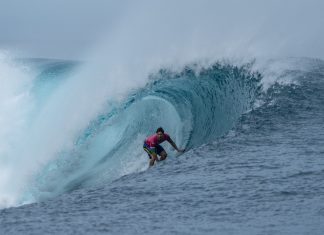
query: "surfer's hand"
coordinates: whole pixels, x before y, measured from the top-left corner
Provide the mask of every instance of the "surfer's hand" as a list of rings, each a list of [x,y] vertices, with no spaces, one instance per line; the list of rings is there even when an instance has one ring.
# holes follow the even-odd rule
[[[181,153],[185,152],[185,149],[178,149],[178,152],[183,152]]]

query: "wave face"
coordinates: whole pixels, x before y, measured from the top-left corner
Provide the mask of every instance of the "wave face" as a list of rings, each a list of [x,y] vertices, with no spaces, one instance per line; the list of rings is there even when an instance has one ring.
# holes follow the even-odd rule
[[[106,108],[93,119],[89,120],[86,128],[79,131],[72,145],[55,150],[53,157],[41,163],[41,167],[28,169],[29,181],[24,183],[22,192],[16,197],[19,203],[37,201],[56,196],[60,194],[81,188],[110,182],[129,173],[141,171],[147,169],[147,157],[142,149],[142,144],[145,137],[155,132],[157,127],[162,126],[172,137],[179,146],[189,149],[209,142],[223,135],[231,129],[241,114],[251,109],[261,93],[260,74],[251,72],[251,64],[237,66],[227,63],[214,63],[208,66],[202,67],[195,64],[188,65],[176,72],[166,68],[161,69],[157,72],[150,75],[148,82],[144,87],[130,91],[125,99],[118,101],[110,99],[106,99]],[[39,60],[28,60],[23,62],[38,72],[32,82],[31,94],[33,98],[32,107],[29,111],[26,120],[27,126],[32,125],[34,129],[43,128],[42,120],[37,117],[48,104],[57,90],[66,85],[70,75],[80,64],[63,61]],[[30,161],[40,161],[32,156],[21,155],[20,158],[30,157]],[[68,130],[60,129],[60,136],[69,134]],[[62,113],[63,118],[65,111],[57,108],[51,112]],[[57,136],[52,135],[50,141],[55,144]],[[165,145],[170,155],[175,155],[169,147]],[[35,148],[38,146],[30,145],[21,149]],[[83,104],[80,96],[79,106]],[[12,169],[17,166],[12,164]]]

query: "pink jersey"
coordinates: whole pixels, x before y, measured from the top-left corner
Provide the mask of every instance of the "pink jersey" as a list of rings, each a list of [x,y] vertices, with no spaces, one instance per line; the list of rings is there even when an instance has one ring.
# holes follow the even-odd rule
[[[155,147],[166,140],[170,141],[168,140],[170,140],[170,136],[167,134],[165,132],[163,138],[160,142],[158,139],[157,134],[155,134],[149,137],[145,140],[145,143],[150,147]]]

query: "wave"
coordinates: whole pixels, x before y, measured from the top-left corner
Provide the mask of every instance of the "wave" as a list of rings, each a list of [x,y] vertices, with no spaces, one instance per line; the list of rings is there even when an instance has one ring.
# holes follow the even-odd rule
[[[76,62],[41,60],[26,61],[33,70],[33,79],[29,80],[29,85],[24,84],[24,92],[30,95],[29,101],[16,106],[17,110],[29,107],[25,113],[20,114],[20,118],[24,119],[23,132],[10,134],[13,140],[11,146],[3,148],[8,150],[5,157],[1,156],[1,160],[7,159],[8,165],[1,163],[2,170],[7,171],[21,180],[2,180],[7,183],[1,182],[2,205],[15,205],[47,199],[74,190],[108,183],[130,173],[146,170],[148,166],[146,153],[142,150],[143,140],[161,126],[168,132],[178,145],[187,149],[195,148],[215,140],[224,135],[236,125],[243,114],[256,107],[261,101],[270,107],[281,87],[280,80],[286,81],[295,71],[286,69],[282,76],[268,74],[253,62],[240,65],[228,62],[217,62],[202,66],[198,63],[188,64],[181,69],[175,70],[165,67],[149,75],[144,86],[128,90],[127,96],[122,99],[106,98],[102,108],[94,115],[82,116],[87,109],[68,110],[72,105],[64,105],[65,97],[73,94],[73,106],[97,105],[95,99],[85,101],[83,95],[89,96],[83,92],[76,94],[71,90],[79,90],[79,80],[72,76],[81,64]],[[83,117],[83,127],[73,131],[68,127],[79,121]],[[170,157],[176,155],[169,145],[165,145]],[[278,81],[273,82],[271,76],[278,77]],[[10,204],[6,198],[15,198]],[[96,88],[102,84],[98,83],[92,86]],[[278,72],[278,66],[271,70]],[[265,86],[271,87],[266,93]],[[70,79],[76,79],[73,83]],[[1,140],[6,138],[2,135]],[[269,63],[265,65],[271,67]]]
[[[80,188],[109,182],[129,173],[141,171],[147,169],[147,159],[141,145],[145,137],[153,133],[158,126],[162,126],[170,134],[177,144],[188,149],[196,147],[209,142],[222,135],[231,129],[241,114],[252,108],[255,100],[261,92],[261,74],[251,72],[251,63],[243,66],[236,66],[229,64],[215,63],[206,68],[201,68],[196,64],[189,65],[177,72],[166,69],[161,69],[156,73],[150,75],[149,81],[145,87],[133,91],[122,103],[107,101],[107,112],[100,113],[77,138],[72,149],[66,150],[62,149],[55,159],[47,163],[37,174],[34,178],[33,186],[28,188],[24,195],[24,200],[39,200],[57,195]],[[174,156],[168,145],[164,147]]]

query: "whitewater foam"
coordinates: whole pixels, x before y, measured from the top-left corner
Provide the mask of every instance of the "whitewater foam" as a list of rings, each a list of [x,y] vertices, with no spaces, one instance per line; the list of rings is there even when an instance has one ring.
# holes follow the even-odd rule
[[[33,82],[33,78],[28,68],[15,63],[9,54],[1,51],[0,56],[0,128],[0,170],[1,174],[0,181],[0,207],[13,205],[18,196],[15,191],[18,190],[18,191],[22,190],[23,184],[17,180],[25,175],[21,174],[22,168],[26,166],[20,162],[21,154],[17,149],[23,140],[23,137],[26,133],[28,118],[28,114],[33,108],[33,99],[31,92]]]

